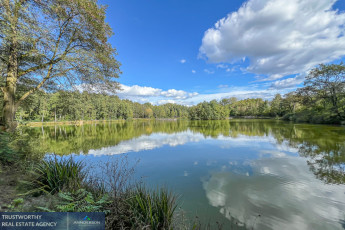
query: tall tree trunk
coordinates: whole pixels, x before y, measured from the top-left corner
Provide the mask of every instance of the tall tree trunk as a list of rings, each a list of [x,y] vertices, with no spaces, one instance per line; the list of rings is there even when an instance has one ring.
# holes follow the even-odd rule
[[[3,89],[4,96],[3,107],[3,117],[2,119],[7,129],[12,130],[16,127],[16,124],[14,120],[17,107],[15,104],[15,97],[17,81],[17,73],[18,71],[17,58],[16,43],[13,43],[11,49],[11,55],[10,55],[8,67],[6,81],[6,85]]]
[[[17,30],[19,11],[21,4],[20,2],[16,3],[12,14],[11,10],[10,1],[5,1],[4,7],[5,7],[7,15],[11,15],[10,20],[10,26],[11,36],[9,40],[8,39],[9,45],[9,58],[7,68],[6,84],[4,88],[2,88],[3,94],[4,94],[2,120],[8,130],[13,130],[17,127],[14,119],[17,106],[15,103],[15,96],[17,83],[18,71],[18,49]]]
[[[6,128],[11,130],[15,128],[16,126],[15,121],[14,123],[15,109],[15,85],[6,83],[6,86],[3,91],[4,92],[3,111],[3,115],[2,119],[4,124],[5,124]]]

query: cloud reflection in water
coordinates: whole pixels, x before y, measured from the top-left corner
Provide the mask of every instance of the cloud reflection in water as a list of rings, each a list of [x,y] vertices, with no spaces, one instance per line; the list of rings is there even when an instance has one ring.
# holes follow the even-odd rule
[[[230,172],[217,172],[212,174],[208,180],[203,181],[203,187],[210,205],[218,207],[220,212],[228,219],[234,218],[250,227],[256,222],[254,229],[344,229],[340,222],[345,219],[345,186],[330,186],[317,179],[308,170],[305,159],[296,157],[292,157],[286,156],[282,153],[274,153],[274,158],[263,158],[253,161],[252,164],[254,175],[250,176],[243,175]],[[255,221],[255,217],[260,214],[262,216]],[[267,151],[262,153],[267,154]]]

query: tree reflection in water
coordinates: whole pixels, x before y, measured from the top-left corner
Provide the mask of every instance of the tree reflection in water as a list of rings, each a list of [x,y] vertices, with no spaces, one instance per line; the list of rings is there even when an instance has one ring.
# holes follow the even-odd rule
[[[116,146],[122,142],[144,136],[149,136],[155,133],[174,134],[189,131],[195,134],[201,134],[205,137],[216,138],[220,136],[230,137],[235,139],[240,136],[246,136],[273,137],[278,145],[285,146],[297,149],[300,156],[307,158],[308,165],[317,178],[327,183],[341,184],[345,183],[345,127],[320,125],[296,124],[272,120],[237,120],[215,121],[159,121],[147,120],[145,121],[117,122],[106,122],[101,124],[97,124],[78,126],[55,126],[40,128],[31,128],[25,130],[29,135],[33,141],[40,140],[36,151],[42,153],[53,153],[61,155],[67,155],[72,153],[79,154],[87,154],[91,150],[112,146]]]

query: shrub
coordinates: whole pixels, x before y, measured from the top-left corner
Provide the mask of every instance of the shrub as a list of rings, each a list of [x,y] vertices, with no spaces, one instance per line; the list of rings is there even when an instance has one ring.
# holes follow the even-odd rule
[[[10,147],[11,138],[9,133],[4,132],[0,132],[0,147],[1,145],[0,152],[0,163],[4,165],[9,165],[15,163],[18,159],[18,157],[17,152]]]
[[[7,165],[12,165],[18,163],[17,165],[21,168],[25,167],[30,160],[35,161],[39,158],[42,158],[42,153],[41,155],[36,147],[38,141],[36,138],[35,140],[28,134],[22,134],[23,129],[18,129],[12,133],[4,132],[0,131],[0,164]]]

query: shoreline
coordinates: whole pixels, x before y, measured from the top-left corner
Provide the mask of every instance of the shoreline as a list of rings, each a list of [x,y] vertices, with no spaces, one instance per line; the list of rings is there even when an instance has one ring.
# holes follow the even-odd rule
[[[65,125],[75,125],[77,126],[87,124],[94,124],[112,122],[117,122],[136,121],[149,121],[153,120],[158,121],[176,121],[180,120],[197,121],[195,120],[188,119],[182,118],[132,118],[134,119],[126,120],[122,119],[110,120],[87,120],[67,121],[56,121],[58,122],[50,121],[39,122],[33,121],[29,121],[25,123],[19,124],[17,126],[36,127],[46,126]],[[261,117],[246,116],[242,117],[230,117],[226,119],[221,119],[223,120],[244,119],[274,119],[276,118],[265,117]]]
[[[23,124],[19,124],[18,126],[35,127],[47,126],[66,125],[74,125],[78,126],[86,124],[94,124],[112,122],[124,122],[127,120],[78,120],[76,121],[61,121],[53,122],[55,121],[39,122],[28,122]]]
[[[85,124],[118,123],[123,123],[129,121],[169,121],[169,122],[182,120],[195,121],[208,121],[206,120],[194,120],[183,118],[134,118],[127,120],[123,119],[109,120],[88,120],[66,121],[56,121],[58,122],[51,121],[37,122],[33,121],[29,121],[25,123],[19,124],[18,123],[18,127],[22,126],[27,127],[35,127],[50,126],[71,125],[80,126]],[[221,120],[236,120],[240,119],[247,120],[276,120],[288,122],[292,122],[296,124],[300,124],[323,125],[330,125],[343,126],[345,125],[345,121],[340,122],[340,124],[328,123],[320,123],[300,122],[296,122],[282,119],[282,117],[266,117],[246,116],[233,116]]]

